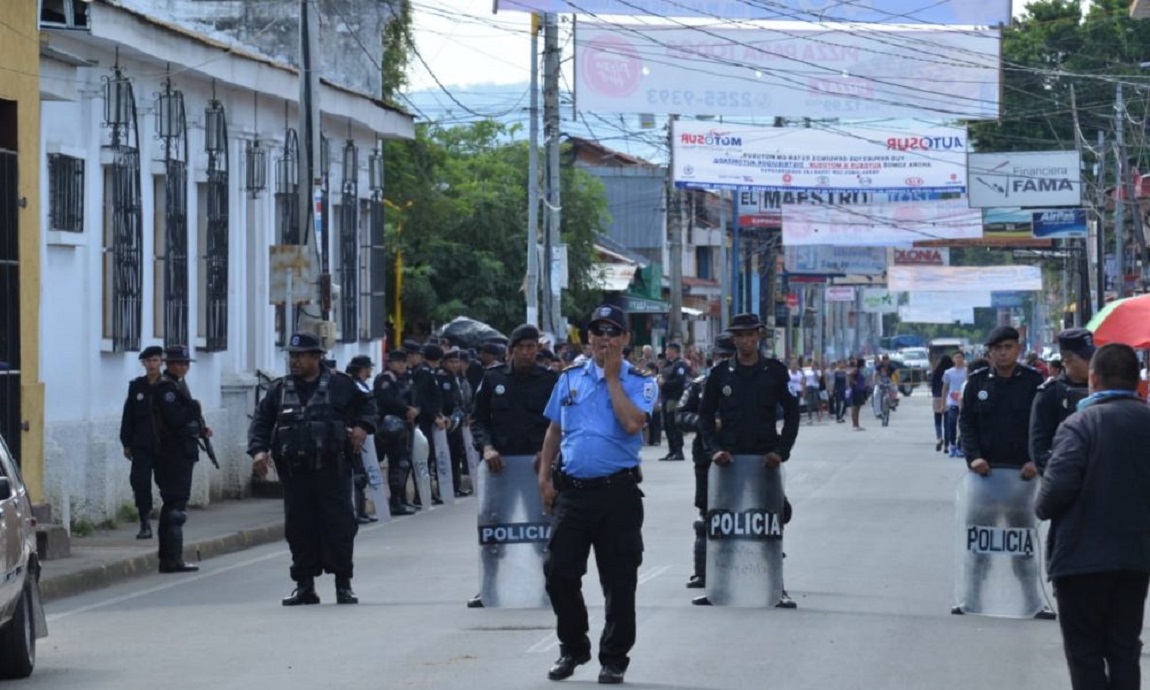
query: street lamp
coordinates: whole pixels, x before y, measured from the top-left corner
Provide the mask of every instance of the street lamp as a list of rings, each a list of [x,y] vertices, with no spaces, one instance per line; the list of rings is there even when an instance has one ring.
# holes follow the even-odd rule
[[[385,172],[384,167],[384,160],[381,149],[377,146],[369,155],[368,159],[369,187],[372,192],[382,192],[384,187]]]
[[[218,156],[224,153],[227,147],[226,114],[222,103],[213,97],[205,110],[205,151],[212,156]]]
[[[156,106],[156,125],[160,138],[171,139],[182,136],[184,132],[184,101],[182,92],[171,88],[170,76],[164,79],[164,91],[158,94]]]
[[[343,184],[346,185],[350,182],[354,182],[358,176],[358,149],[352,139],[347,139],[343,150],[342,169],[342,176]]]

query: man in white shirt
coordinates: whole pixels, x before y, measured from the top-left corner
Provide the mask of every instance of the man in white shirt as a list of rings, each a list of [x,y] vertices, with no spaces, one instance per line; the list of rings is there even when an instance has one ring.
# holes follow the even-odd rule
[[[957,423],[961,409],[962,391],[967,378],[967,370],[964,352],[958,351],[953,356],[954,366],[944,372],[942,396],[945,402],[944,435],[944,450],[953,457],[961,456],[957,434]]]

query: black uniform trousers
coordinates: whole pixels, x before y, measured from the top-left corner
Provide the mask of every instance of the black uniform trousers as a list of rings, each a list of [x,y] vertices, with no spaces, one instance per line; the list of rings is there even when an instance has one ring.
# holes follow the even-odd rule
[[[457,493],[461,488],[461,478],[464,473],[464,469],[467,465],[466,452],[462,427],[461,427],[447,433],[452,476],[454,489]]]
[[[675,422],[675,411],[677,410],[679,399],[677,398],[664,400],[662,405],[663,419],[667,422],[665,432],[668,443],[669,454],[683,455],[684,439],[683,433]]]
[[[407,480],[411,469],[410,452],[406,441],[385,440],[378,436],[375,439],[377,457],[381,459],[386,458],[387,466],[387,479],[392,501],[407,502]]]
[[[151,448],[134,446],[130,448],[132,456],[129,480],[133,492],[135,505],[141,518],[148,517],[153,508],[153,476],[155,460],[155,454]]]
[[[353,546],[358,527],[352,502],[351,471],[346,461],[335,464],[328,463],[316,470],[296,468],[279,472],[284,491],[285,535],[292,557],[290,577],[297,582],[326,573],[349,578],[353,576]]]
[[[186,521],[186,511],[191,489],[194,467],[198,456],[197,452],[190,452],[177,444],[176,448],[162,447],[155,460],[154,467],[155,481],[158,487],[162,503],[158,522],[158,556],[160,561],[166,563],[174,563],[182,561],[183,543],[183,526]]]
[[[602,664],[626,669],[629,663],[628,653],[634,644],[636,636],[635,598],[638,569],[642,562],[643,546],[641,530],[644,515],[641,489],[630,480],[592,489],[563,488],[559,493],[554,504],[552,531],[544,564],[546,586],[557,621],[557,635],[561,645],[561,653],[579,656],[590,653],[588,613],[582,592],[582,578],[586,571],[590,549],[594,547],[600,582],[605,597],[605,625],[600,639],[599,659]]]
[[[1055,580],[1056,593],[1059,604],[1059,618],[1073,690],[1139,690],[1140,684],[1141,631],[1150,574],[1126,571],[1062,577]]]

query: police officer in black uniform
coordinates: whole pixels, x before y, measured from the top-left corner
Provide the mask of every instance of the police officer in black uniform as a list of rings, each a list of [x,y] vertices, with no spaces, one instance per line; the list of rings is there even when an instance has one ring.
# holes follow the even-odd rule
[[[705,518],[707,513],[708,489],[708,474],[712,461],[704,446],[702,437],[699,433],[699,411],[707,377],[701,374],[688,385],[681,398],[675,414],[675,422],[681,431],[696,433],[692,445],[692,455],[695,477],[694,504],[700,515],[694,522],[695,539],[694,548],[694,572],[687,584],[688,588],[705,588],[706,542]],[[724,331],[716,338],[712,352],[715,368],[723,366],[735,353],[733,337],[729,331]]]
[[[414,372],[413,383],[415,406],[419,411],[417,417],[417,424],[427,441],[429,450],[428,464],[432,483],[432,495],[430,499],[433,505],[443,504],[438,483],[437,461],[434,432],[438,428],[446,428],[443,413],[444,402],[440,366],[444,352],[438,344],[428,343],[421,347],[422,362]],[[421,505],[427,497],[416,496],[417,505]]]
[[[355,453],[353,459],[353,466],[354,504],[357,520],[361,524],[369,524],[378,521],[378,517],[367,512],[366,507],[366,490],[369,483],[369,468],[364,464],[365,460],[361,453]],[[346,373],[364,392],[371,393],[371,375],[375,365],[368,355],[356,355],[350,360],[346,368]],[[376,510],[380,510],[382,506],[375,506]],[[375,424],[378,428],[378,419]]]
[[[1061,359],[1064,368],[1061,374],[1049,378],[1040,386],[1034,399],[1031,413],[1029,435],[1030,455],[1041,474],[1051,454],[1054,435],[1060,424],[1076,410],[1077,403],[1089,395],[1088,384],[1089,365],[1095,349],[1092,333],[1086,329],[1076,328],[1062,331],[1058,337]]]
[[[462,353],[456,346],[445,351],[442,366],[437,376],[444,397],[443,416],[446,422],[446,433],[455,498],[469,496],[471,492],[462,488],[462,475],[467,462],[462,426],[465,422],[467,415],[466,405],[470,396],[470,389],[465,378],[460,375],[462,371]]]
[[[158,450],[154,471],[162,502],[158,527],[158,544],[159,572],[164,573],[191,572],[200,569],[183,561],[183,527],[187,519],[187,503],[190,497],[193,470],[198,458],[200,436],[211,437],[211,430],[202,426],[201,404],[191,396],[185,380],[192,361],[187,346],[173,345],[164,349],[166,369],[152,391],[158,440]]]
[[[999,326],[991,331],[986,342],[990,366],[971,371],[964,389],[959,423],[963,453],[971,471],[984,476],[995,470],[1018,472],[1024,480],[1032,480],[1039,472],[1030,452],[1030,415],[1038,388],[1044,380],[1036,370],[1017,363],[1021,349],[1019,332],[1011,326]],[[996,512],[1019,521],[1031,518],[1027,504],[996,506]],[[1053,612],[1047,609],[1037,614],[1039,618],[1054,618]],[[956,606],[951,613],[962,615],[962,609]],[[971,510],[983,510],[982,506],[972,506]],[[977,580],[980,576],[977,572],[973,577]]]
[[[666,346],[666,361],[660,373],[660,388],[663,401],[662,407],[669,452],[660,460],[684,460],[683,448],[684,444],[683,433],[675,422],[675,413],[688,381],[689,367],[681,358],[681,346],[677,343],[671,343]]]
[[[274,382],[258,408],[249,430],[248,450],[256,475],[263,475],[273,461],[284,488],[285,534],[292,556],[290,575],[297,585],[292,594],[281,601],[286,606],[319,603],[313,579],[325,572],[335,575],[337,604],[359,603],[351,587],[354,538],[358,529],[351,501],[351,453],[358,452],[367,437],[375,431],[376,408],[372,395],[360,389],[350,377],[319,366],[324,350],[317,336],[310,333],[294,333],[287,348],[291,374]]]
[[[470,426],[474,445],[493,474],[501,473],[504,468],[504,456],[538,456],[541,451],[545,434],[550,423],[544,413],[558,375],[536,361],[541,334],[538,328],[530,324],[522,324],[512,331],[509,342],[510,360],[507,364],[494,366],[486,370],[475,400],[475,407]],[[468,602],[470,608],[482,607],[483,603],[478,595]]]
[[[130,383],[122,414],[120,437],[124,455],[132,464],[129,479],[139,517],[140,527],[136,539],[148,539],[152,537],[150,514],[153,508],[152,478],[156,451],[156,432],[153,403],[153,391],[161,376],[161,364],[164,351],[162,347],[153,345],[145,348],[138,357],[145,370],[145,375],[133,379]]]
[[[798,399],[788,390],[789,371],[783,363],[760,351],[762,323],[755,313],[743,313],[733,317],[729,326],[737,354],[722,365],[714,367],[706,383],[699,409],[698,424],[704,450],[715,464],[723,466],[732,463],[732,455],[762,454],[765,466],[776,467],[788,460],[799,430],[800,416]],[[795,608],[796,604],[784,590],[778,608]],[[777,430],[777,412],[780,408],[783,413],[783,428],[781,436]],[[706,605],[710,603],[706,597],[699,597],[691,603]],[[785,506],[783,524],[789,520]]]
[[[373,392],[380,417],[380,424],[374,439],[378,458],[387,458],[390,512],[394,517],[415,514],[415,507],[406,501],[406,486],[411,469],[410,438],[417,411],[412,405],[411,383],[407,375],[407,352],[401,349],[389,352],[386,359],[386,369],[377,376],[373,383]]]

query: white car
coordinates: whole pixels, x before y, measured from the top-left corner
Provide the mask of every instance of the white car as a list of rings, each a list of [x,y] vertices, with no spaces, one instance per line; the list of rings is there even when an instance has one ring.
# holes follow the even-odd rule
[[[928,349],[923,347],[910,347],[899,350],[897,354],[898,358],[903,362],[906,367],[914,369],[930,369],[929,354]]]
[[[47,628],[39,590],[40,565],[37,558],[35,519],[32,513],[31,501],[17,466],[1,436],[0,438],[0,570],[3,574],[0,578],[0,678],[11,679],[28,677],[33,672],[36,654],[36,639],[47,636]]]

